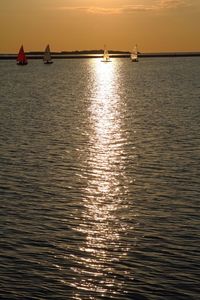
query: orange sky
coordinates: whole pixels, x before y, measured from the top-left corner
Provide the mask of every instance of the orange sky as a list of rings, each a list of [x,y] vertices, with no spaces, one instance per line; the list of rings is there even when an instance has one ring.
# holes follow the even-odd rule
[[[43,50],[47,43],[50,43],[52,51],[93,49],[101,49],[105,43],[109,49],[122,50],[130,51],[136,43],[139,45],[139,50],[143,52],[174,51],[200,51],[200,0],[0,0],[0,53],[14,53],[18,51],[20,45],[23,43],[26,51],[35,50]]]

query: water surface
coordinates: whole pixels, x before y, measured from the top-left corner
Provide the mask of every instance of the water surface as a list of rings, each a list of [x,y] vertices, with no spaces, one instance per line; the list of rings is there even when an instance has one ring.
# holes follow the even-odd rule
[[[199,209],[200,187],[199,183],[200,147],[199,133],[200,129],[200,58],[146,58],[135,64],[125,58],[113,58],[110,64],[101,63],[101,59],[56,60],[52,66],[45,65],[40,61],[29,61],[29,65],[20,68],[12,61],[0,61],[0,199],[0,224],[1,228],[0,251],[0,292],[2,299],[73,299],[80,300],[117,299],[122,300],[165,299],[196,300],[199,296],[199,236]]]

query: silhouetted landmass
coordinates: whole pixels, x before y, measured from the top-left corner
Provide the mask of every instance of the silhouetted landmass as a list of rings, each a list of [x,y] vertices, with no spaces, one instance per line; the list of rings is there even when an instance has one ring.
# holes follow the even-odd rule
[[[98,49],[100,50],[85,50],[77,51],[79,50],[73,51],[72,51],[51,52],[52,56],[52,58],[57,59],[78,58],[95,58],[102,57],[103,53],[103,49]],[[145,53],[139,52],[138,56],[142,58],[151,57],[181,57],[200,56],[200,52],[171,52],[149,53]],[[125,51],[108,50],[111,57],[129,57],[131,52]],[[32,59],[39,59],[43,58],[44,51],[30,51],[30,52],[26,52],[27,58]],[[0,59],[16,59],[17,55],[18,54],[0,54]]]
[[[103,54],[104,50],[102,49],[98,49],[100,50],[82,50],[68,51],[54,52],[50,52],[54,55],[83,55],[88,54],[86,55],[95,54]],[[130,52],[124,51],[119,51],[113,50],[109,50],[109,53],[112,54],[127,54]],[[30,52],[26,52],[27,54],[34,55],[41,55],[44,53],[40,51],[32,51]]]

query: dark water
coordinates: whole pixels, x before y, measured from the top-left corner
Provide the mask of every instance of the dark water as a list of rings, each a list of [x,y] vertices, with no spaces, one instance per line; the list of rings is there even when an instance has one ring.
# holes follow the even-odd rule
[[[200,58],[155,58],[142,60],[138,63],[131,63],[129,59],[115,59],[109,64],[101,63],[99,59],[59,60],[50,66],[45,66],[39,61],[30,61],[27,67],[19,67],[12,61],[0,61],[0,199],[0,299],[75,299],[80,300],[117,299],[121,300],[168,299],[199,299],[200,239],[199,227],[200,223],[199,207],[200,189]]]

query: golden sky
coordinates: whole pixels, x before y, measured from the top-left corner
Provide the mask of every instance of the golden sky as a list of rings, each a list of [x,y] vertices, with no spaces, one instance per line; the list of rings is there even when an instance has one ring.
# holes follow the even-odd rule
[[[200,0],[0,0],[0,53],[8,52],[13,53],[17,52],[22,42],[26,51],[35,50],[43,50],[47,43],[50,43],[52,51],[95,49],[101,49],[105,43],[109,49],[130,51],[136,43],[139,45],[139,50],[143,52],[176,51],[200,51]]]

